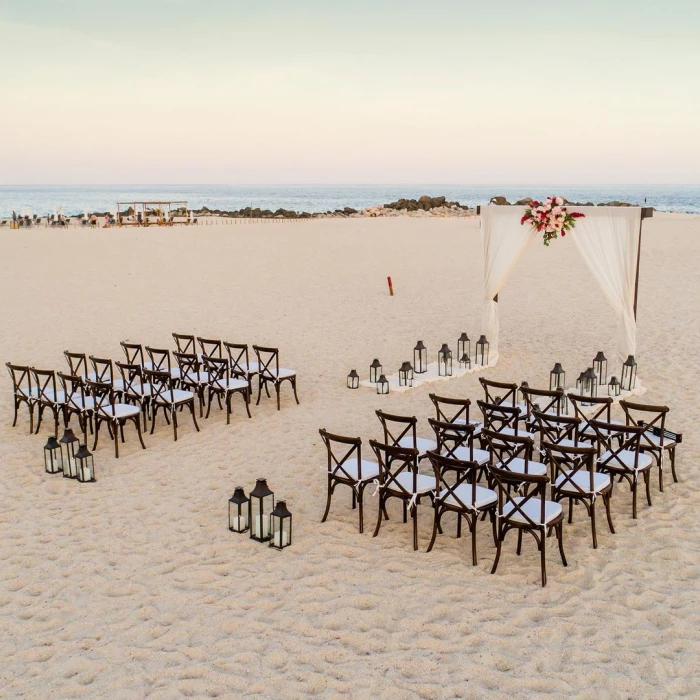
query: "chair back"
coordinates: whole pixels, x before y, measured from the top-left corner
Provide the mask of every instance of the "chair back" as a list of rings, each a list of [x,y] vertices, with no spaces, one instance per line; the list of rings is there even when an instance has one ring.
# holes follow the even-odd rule
[[[152,371],[157,372],[166,372],[170,375],[172,369],[171,365],[170,352],[168,349],[157,349],[146,346],[146,351],[150,359],[152,367]]]
[[[96,414],[109,418],[116,418],[115,401],[114,392],[110,383],[87,380],[88,389],[94,400],[94,409]],[[107,410],[109,408],[111,412]]]
[[[70,376],[80,376],[86,378],[88,374],[87,354],[83,353],[73,353],[68,351],[64,351],[64,355],[68,364]]]
[[[452,423],[439,421],[429,418],[428,422],[435,433],[437,445],[437,453],[452,459],[458,459],[456,451],[460,448],[465,448],[458,453],[462,455],[466,452],[469,456],[469,460],[473,461],[473,439],[475,428],[472,424]]]
[[[587,432],[589,433],[594,432],[591,423],[592,420],[601,420],[608,423],[611,423],[611,409],[613,402],[612,397],[589,397],[573,394],[568,394],[568,398],[574,409],[575,416],[580,419],[579,432],[580,436]]]
[[[36,400],[40,403],[49,404],[53,404],[57,403],[58,396],[56,378],[56,373],[52,370],[42,370],[31,368],[30,371],[32,375],[36,394]]]
[[[129,365],[135,365],[144,366],[144,357],[143,346],[139,344],[133,344],[125,342],[120,343],[126,357],[126,363]]]
[[[208,374],[208,384],[213,385],[220,383],[225,387],[227,386],[230,379],[230,366],[227,359],[216,357],[211,357],[207,355],[202,356],[204,364],[205,370]]]
[[[627,424],[645,427],[641,440],[641,447],[659,450],[664,450],[664,441],[668,442],[670,437],[665,429],[666,416],[670,409],[666,406],[641,404],[622,400],[619,403],[625,414]],[[658,441],[652,440],[654,435],[658,436]]]
[[[185,382],[194,383],[198,383],[201,364],[199,359],[196,354],[188,353],[173,352],[173,356],[175,359],[180,370],[180,379]]]
[[[639,426],[623,425],[595,420],[590,420],[591,426],[595,432],[598,445],[598,468],[604,467],[610,470],[629,472],[635,472],[639,463],[641,439],[646,428]],[[633,453],[633,464],[629,464],[629,459],[625,459],[626,454]]]
[[[591,446],[563,446],[548,442],[542,442],[542,449],[545,453],[551,469],[551,480],[553,485],[561,475],[562,478],[556,487],[559,491],[565,488],[570,493],[590,496],[595,491],[596,458],[597,450]],[[588,472],[585,488],[576,480],[574,476]]]
[[[515,383],[509,383],[490,380],[480,377],[479,379],[485,394],[484,402],[488,404],[500,404],[508,406],[515,407],[517,402],[517,397],[518,385]]]
[[[534,448],[534,440],[529,437],[505,434],[486,429],[481,432],[482,438],[486,444],[491,455],[491,465],[497,460],[501,469],[510,470],[510,465],[517,459],[522,460],[524,464],[523,470],[517,470],[521,473],[528,474],[531,455]]]
[[[95,375],[94,381],[97,383],[104,383],[112,385],[114,381],[113,363],[111,359],[105,359],[97,358],[91,355],[89,356]]]
[[[417,491],[418,463],[418,450],[398,447],[370,440],[370,445],[377,458],[379,467],[379,483],[382,488],[392,491],[403,498],[410,499]],[[411,474],[410,490],[398,480],[398,476],[405,472]]]
[[[534,410],[532,414],[540,433],[542,443],[547,442],[553,444],[557,444],[565,440],[572,441],[576,447],[578,443],[580,419],[574,416],[557,415]]]
[[[34,400],[32,385],[32,379],[30,367],[14,365],[7,361],[6,366],[11,377],[13,386],[13,393],[15,398],[23,400],[27,402]]]
[[[204,355],[221,359],[223,357],[222,348],[222,340],[208,339],[200,337],[196,337],[201,350],[202,355]]]
[[[432,393],[428,395],[435,408],[436,412],[436,420],[440,422],[450,423],[461,422],[469,424],[469,416],[471,401],[468,399],[463,399],[444,397]]]
[[[520,390],[527,407],[528,417],[536,410],[542,413],[551,414],[558,416],[566,413],[566,396],[561,388],[553,390],[537,389],[521,386]]]
[[[124,395],[130,398],[141,400],[145,392],[145,386],[143,372],[143,368],[141,364],[129,364],[116,361],[115,363],[119,371],[122,379]]]
[[[478,400],[477,404],[482,412],[484,428],[495,432],[499,432],[507,429],[512,430],[517,436],[520,411],[518,408],[501,404],[493,404]]]
[[[235,376],[247,377],[249,373],[249,360],[248,345],[225,342],[223,344],[226,350],[231,370],[231,374]]]
[[[442,455],[435,451],[428,451],[427,455],[433,467],[436,481],[436,502],[445,504],[449,509],[464,512],[473,512],[477,498],[477,483],[480,472],[480,466],[472,461],[462,460]],[[458,489],[465,484],[467,489]]]
[[[171,335],[175,341],[177,352],[187,354],[196,354],[196,350],[195,335],[186,335],[174,333]]]
[[[327,462],[329,475],[337,479],[353,483],[357,481],[362,481],[362,466],[361,449],[362,441],[360,437],[355,438],[331,434],[323,428],[319,432],[327,451]],[[357,476],[347,470],[350,464],[356,465]]]
[[[83,412],[86,408],[86,401],[85,403],[86,393],[85,380],[79,376],[68,375],[61,372],[56,373],[61,384],[65,399],[65,406],[70,411]]]
[[[276,380],[279,375],[279,349],[253,345],[253,349],[256,355],[259,367],[259,374],[270,379]]]
[[[403,438],[408,437],[412,438],[413,448],[415,449],[417,445],[416,440],[417,436],[416,431],[417,421],[416,417],[399,416],[386,413],[380,410],[376,410],[375,412],[382,426],[384,437],[384,444],[397,447]]]
[[[498,506],[497,517],[507,523],[516,523],[521,527],[528,529],[540,530],[546,527],[546,488],[550,478],[546,475],[538,475],[515,473],[508,470],[496,467],[491,467],[490,472],[498,497]],[[532,509],[539,513],[539,519],[535,520],[524,508],[529,501],[539,502],[539,507]],[[525,496],[520,496],[521,485],[529,486]]]
[[[174,405],[174,383],[170,372],[151,370],[143,370],[145,381],[151,386],[151,401],[156,404]]]

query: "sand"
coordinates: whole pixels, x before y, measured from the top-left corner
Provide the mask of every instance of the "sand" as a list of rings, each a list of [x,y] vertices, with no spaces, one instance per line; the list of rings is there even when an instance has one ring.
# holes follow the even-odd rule
[[[300,407],[285,388],[280,413],[266,397],[248,419],[236,398],[231,426],[217,409],[197,433],[185,418],[177,444],[162,420],[142,451],[130,427],[118,461],[105,432],[95,455],[98,482],[87,486],[43,473],[42,448],[50,428],[29,437],[26,411],[13,429],[9,376],[0,379],[0,697],[297,697],[309,695],[398,698],[564,695],[587,697],[671,697],[700,694],[700,536],[697,420],[700,224],[698,216],[659,214],[645,225],[639,304],[639,372],[649,389],[644,400],[671,406],[670,426],[685,434],[677,461],[681,483],[652,488],[653,507],[640,500],[639,519],[632,521],[629,490],[617,488],[612,502],[616,535],[599,526],[599,549],[592,549],[588,519],[580,506],[564,532],[569,568],[562,568],[552,540],[548,548],[548,587],[540,588],[537,552],[531,539],[517,558],[514,538],[507,541],[497,575],[489,574],[495,550],[487,526],[479,529],[479,566],[471,567],[467,537],[458,540],[451,520],[431,553],[425,554],[433,518],[429,506],[420,507],[419,552],[412,551],[410,526],[401,524],[397,505],[375,539],[376,500],[368,489],[365,534],[359,535],[348,491],[337,491],[328,522],[319,524],[325,504],[324,454],[318,428],[369,439],[380,435],[375,408],[420,417],[420,435],[429,436],[430,390],[478,399],[481,395],[476,375],[385,397],[345,389],[345,375],[355,366],[364,378],[373,356],[395,371],[420,337],[432,353],[464,331],[479,336],[481,266],[478,224],[475,220],[337,220],[193,228],[1,232],[0,237],[0,356],[4,361],[63,369],[65,349],[120,359],[120,340],[170,347],[172,331],[281,347],[283,364],[298,370]],[[600,348],[614,356],[614,317],[569,240],[531,247],[501,294],[502,361],[485,376],[543,386],[555,361],[577,374]],[[280,553],[226,529],[227,499],[238,484],[249,490],[261,475],[294,513],[294,546]],[[392,275],[397,296],[387,295],[386,275]]]

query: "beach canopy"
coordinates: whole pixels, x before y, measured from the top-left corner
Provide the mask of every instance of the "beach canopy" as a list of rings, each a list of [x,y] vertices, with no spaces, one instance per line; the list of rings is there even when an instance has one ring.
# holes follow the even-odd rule
[[[585,213],[585,218],[579,218],[574,228],[568,233],[617,316],[617,353],[621,361],[636,353],[636,312],[642,220],[653,215],[653,208],[629,207],[577,207],[568,205],[568,211]],[[482,332],[490,343],[490,364],[498,361],[498,345],[500,328],[498,294],[526,248],[534,240],[539,240],[542,235],[520,223],[527,207],[491,205],[480,208],[484,275],[482,318]]]

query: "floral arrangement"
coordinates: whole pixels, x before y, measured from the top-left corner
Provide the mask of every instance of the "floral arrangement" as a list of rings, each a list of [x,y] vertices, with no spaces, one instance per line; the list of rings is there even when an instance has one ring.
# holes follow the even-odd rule
[[[543,242],[545,246],[549,246],[550,241],[557,238],[560,233],[563,238],[575,225],[576,219],[586,217],[583,213],[574,212],[569,213],[565,207],[563,197],[548,197],[544,202],[533,201],[521,219],[521,224],[531,223],[532,229],[543,234]]]

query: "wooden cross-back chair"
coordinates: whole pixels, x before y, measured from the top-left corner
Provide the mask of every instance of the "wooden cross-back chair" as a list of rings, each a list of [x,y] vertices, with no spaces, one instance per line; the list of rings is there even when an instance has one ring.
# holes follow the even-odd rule
[[[379,469],[378,485],[379,501],[377,524],[373,536],[377,537],[384,516],[388,519],[386,508],[387,499],[398,498],[403,503],[403,522],[407,522],[407,515],[410,514],[413,524],[413,549],[418,550],[417,517],[417,507],[423,497],[427,496],[432,499],[436,484],[434,477],[420,474],[418,470],[418,450],[394,446],[370,440],[370,444],[377,458]]]
[[[77,353],[66,351],[64,351],[64,355],[68,364],[70,376],[79,376],[87,379],[96,380],[95,372],[88,372],[88,361],[86,353]]]
[[[197,354],[197,349],[195,336],[191,335],[172,333],[172,336],[176,344],[177,352],[185,354]]]
[[[206,339],[201,337],[197,337],[197,341],[199,345],[202,356],[206,355],[207,356],[221,359],[223,358],[223,354],[222,350],[223,344],[221,340],[213,339]]]
[[[612,420],[611,415],[611,410],[613,403],[612,397],[587,397],[575,394],[568,394],[568,398],[574,410],[574,415],[580,420],[579,431],[579,441],[596,441],[597,434],[590,422],[596,420],[614,424],[621,425],[620,421]]]
[[[650,493],[650,480],[649,476],[653,461],[651,455],[641,452],[641,438],[646,428],[639,426],[614,424],[596,420],[590,420],[591,427],[596,431],[598,456],[597,465],[598,471],[611,474],[611,480],[615,476],[620,476],[626,479],[630,486],[633,497],[633,519],[637,518],[637,495],[639,475],[641,473],[645,483],[648,506],[652,505]]]
[[[480,376],[479,381],[484,391],[484,402],[488,404],[500,404],[518,409],[520,413],[520,420],[525,420],[527,415],[527,406],[523,403],[518,403],[518,392],[520,388],[516,383],[493,381]]]
[[[474,425],[477,431],[481,428],[481,422],[474,419],[470,419],[470,409],[471,403],[470,399],[462,399],[447,397],[443,397],[432,393],[428,395],[435,408],[437,421],[446,423],[469,424]]]
[[[352,509],[359,505],[359,533],[363,532],[364,525],[363,504],[364,490],[371,481],[378,479],[379,467],[376,461],[362,459],[362,441],[360,437],[355,438],[331,434],[325,428],[319,431],[327,452],[327,504],[321,522],[325,522],[330,510],[332,496],[336,487],[340,485],[349,486],[352,490]]]
[[[591,522],[593,549],[597,548],[596,518],[595,505],[597,497],[602,497],[605,506],[608,523],[611,533],[615,533],[610,510],[610,502],[613,486],[610,474],[596,472],[597,450],[589,445],[577,447],[550,443],[545,441],[542,446],[547,455],[547,460],[551,468],[552,500],[560,502],[565,498],[569,498],[569,510],[568,523],[572,522],[574,501],[583,503]]]
[[[179,384],[180,388],[191,391],[197,396],[200,409],[200,417],[203,417],[203,409],[205,402],[204,394],[208,385],[209,378],[206,370],[202,370],[202,363],[197,354],[173,352],[173,356],[177,362],[179,375]]]
[[[534,448],[534,441],[532,437],[504,434],[500,432],[484,429],[481,436],[491,455],[490,465],[521,475],[542,475],[547,473],[546,465],[532,459]],[[491,470],[489,467],[489,478]]]
[[[162,409],[164,414],[173,424],[174,438],[177,442],[177,411],[187,406],[190,410],[195,428],[199,432],[195,411],[195,394],[191,391],[175,388],[174,381],[171,373],[151,370],[144,370],[144,378],[151,388],[151,434],[153,433],[158,410]]]
[[[77,417],[81,431],[87,440],[87,429],[89,424],[91,434],[93,430],[94,398],[88,394],[86,380],[79,376],[73,376],[59,372],[57,372],[58,380],[59,378],[64,396],[64,417],[66,428],[69,425],[71,416],[75,415]]]
[[[382,426],[384,439],[384,443],[392,446],[417,450],[420,460],[427,458],[427,451],[437,449],[437,443],[430,439],[417,437],[417,418],[413,416],[401,416],[386,413],[377,409],[375,412]]]
[[[120,402],[117,394],[110,383],[87,380],[87,385],[94,402],[95,437],[93,447],[93,451],[97,447],[100,427],[104,422],[108,425],[110,436],[114,439],[115,458],[119,459],[119,441],[124,442],[124,425],[128,422],[133,422],[136,428],[140,443],[143,449],[146,449],[141,430],[140,407]]]
[[[249,405],[250,404],[249,385],[245,379],[232,377],[228,359],[207,356],[203,355],[205,373],[207,377],[206,388],[208,394],[206,419],[209,417],[213,396],[223,397],[226,407],[226,423],[230,425],[231,405],[232,397],[238,393],[242,395],[249,419],[251,415]]]
[[[536,542],[540,553],[541,579],[543,588],[547,584],[546,563],[546,551],[547,533],[553,528],[555,532],[563,565],[567,566],[563,545],[563,511],[561,505],[555,501],[547,500],[546,493],[549,480],[548,475],[518,474],[492,466],[491,471],[493,483],[498,496],[496,519],[496,555],[491,572],[495,574],[500,559],[503,541],[510,530],[518,530],[517,555],[521,554],[523,532],[532,535]],[[526,487],[525,494],[521,495],[521,485]]]
[[[143,429],[147,430],[147,420],[150,402],[151,388],[143,376],[144,369],[142,365],[122,363],[117,361],[115,363],[120,373],[123,387],[122,394],[122,399],[127,403],[132,403],[138,406],[143,417]]]
[[[261,391],[264,384],[267,393],[267,385],[271,384],[275,387],[277,402],[277,409],[280,410],[280,390],[281,384],[285,381],[289,381],[292,386],[296,403],[299,404],[297,392],[297,379],[295,370],[279,367],[279,349],[275,348],[253,345],[253,349],[256,355],[258,366],[258,393],[256,405],[260,403]]]
[[[26,405],[29,413],[30,423],[30,434],[34,433],[34,408],[36,401],[36,393],[32,385],[31,367],[17,365],[7,362],[6,366],[11,377],[13,388],[13,395],[14,417],[12,425],[16,427],[19,409],[22,404]]]
[[[561,446],[572,447],[578,447],[579,443],[579,429],[580,421],[576,416],[562,415],[555,415],[534,410],[531,414],[540,437],[541,443],[540,450],[542,454],[542,444],[545,442]]]
[[[488,430],[506,435],[513,435],[526,437],[534,439],[535,435],[524,428],[526,427],[519,425],[523,418],[523,412],[518,408],[502,404],[494,404],[478,400],[477,404],[482,413],[483,419],[483,426],[482,430]]]
[[[490,452],[474,447],[475,436],[477,431],[473,424],[459,424],[439,421],[429,418],[428,422],[435,434],[437,446],[435,450],[438,454],[449,458],[472,462],[476,462],[482,469],[490,460]]]
[[[524,400],[527,412],[526,417],[526,422],[532,432],[536,432],[537,425],[533,418],[532,414],[536,410],[542,413],[559,416],[567,413],[567,402],[566,395],[561,388],[554,390],[537,389],[521,386],[520,391]]]
[[[145,360],[144,350],[142,344],[128,343],[123,340],[120,344],[126,357],[126,364],[131,365],[138,365],[144,368],[150,369],[152,367],[151,363]]]
[[[42,421],[44,411],[47,409],[52,413],[54,419],[55,437],[58,437],[59,420],[64,414],[65,396],[63,392],[58,390],[56,378],[56,373],[52,370],[42,370],[31,367],[32,382],[34,386],[33,390],[36,392],[36,404],[38,408],[38,419],[36,429],[36,434],[38,434]]]
[[[244,378],[249,384],[249,392],[252,397],[252,377],[258,373],[259,369],[258,363],[254,362],[251,363],[249,359],[249,352],[247,344],[224,342],[223,344],[229,361],[232,376]]]
[[[114,366],[112,359],[98,358],[91,355],[89,358],[94,370],[94,381],[98,383],[105,383],[110,385],[120,399],[123,389],[123,383],[121,379],[115,378]]]
[[[433,467],[436,484],[434,503],[434,519],[432,536],[427,552],[432,551],[438,532],[442,533],[441,520],[445,513],[451,512],[457,514],[457,537],[461,537],[461,524],[462,518],[466,519],[471,535],[473,565],[477,565],[476,533],[477,521],[483,513],[491,513],[495,539],[495,521],[493,517],[497,503],[497,493],[478,484],[481,468],[479,464],[474,461],[459,459],[430,450],[428,456]]]
[[[180,368],[172,366],[170,350],[166,349],[153,348],[147,345],[145,349],[150,359],[151,367],[151,371],[158,372],[166,372],[177,382],[180,378]]]
[[[679,441],[679,435],[666,429],[666,417],[670,409],[666,406],[653,405],[636,403],[621,399],[620,406],[625,413],[627,425],[636,425],[644,427],[640,442],[640,448],[642,452],[649,453],[654,457],[659,471],[659,490],[663,493],[663,473],[665,452],[669,452],[673,481],[678,482],[675,466],[676,447]]]

